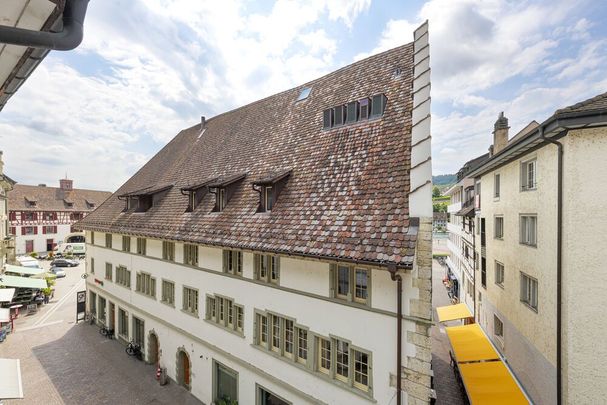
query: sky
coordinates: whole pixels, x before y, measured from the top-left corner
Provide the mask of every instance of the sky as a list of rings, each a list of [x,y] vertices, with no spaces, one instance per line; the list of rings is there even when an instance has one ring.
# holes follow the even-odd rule
[[[454,173],[467,161],[486,152],[491,142],[494,122],[502,110],[509,119],[511,137],[532,120],[542,122],[558,109],[607,91],[607,3],[600,1],[434,0],[424,1],[334,0],[249,1],[245,0],[200,1],[182,0],[91,0],[85,22],[85,38],[78,49],[67,52],[52,51],[0,113],[0,150],[4,151],[5,173],[22,184],[58,185],[58,179],[67,175],[77,188],[91,188],[113,191],[119,187],[182,129],[198,123],[202,115],[207,118],[309,81],[365,57],[412,41],[412,31],[427,19],[429,23],[432,76],[432,154],[434,174]]]

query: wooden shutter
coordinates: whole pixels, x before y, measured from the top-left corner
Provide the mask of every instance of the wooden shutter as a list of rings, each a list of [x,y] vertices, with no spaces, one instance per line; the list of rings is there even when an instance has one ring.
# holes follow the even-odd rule
[[[42,233],[44,234],[48,233],[46,231],[46,226],[42,226]]]
[[[280,262],[281,260],[279,256],[276,256],[276,260],[275,260],[274,264],[276,267],[276,273],[277,275],[276,280],[276,284],[280,284],[280,274],[281,276],[280,269]]]
[[[335,283],[336,277],[336,271],[337,265],[335,264],[330,264],[330,297],[334,298],[336,295],[336,287]]]
[[[38,233],[38,227],[36,226],[33,227],[34,233],[34,235],[37,235]]]
[[[227,250],[223,250],[223,272],[227,272],[228,270],[228,261],[229,255],[228,257],[228,252]]]
[[[260,276],[259,277],[260,265],[260,257],[262,257],[258,254],[254,254],[254,279],[259,280]]]
[[[25,229],[26,228],[22,226],[21,229],[21,233],[22,235],[26,235]]]

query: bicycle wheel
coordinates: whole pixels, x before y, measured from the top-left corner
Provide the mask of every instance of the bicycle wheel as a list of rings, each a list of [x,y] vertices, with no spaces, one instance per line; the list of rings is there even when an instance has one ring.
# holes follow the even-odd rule
[[[129,346],[126,347],[126,353],[130,356],[131,356],[135,355],[135,351],[133,347],[129,345]]]
[[[107,334],[107,330],[105,328],[101,328],[100,327],[99,332],[101,335],[106,336]]]

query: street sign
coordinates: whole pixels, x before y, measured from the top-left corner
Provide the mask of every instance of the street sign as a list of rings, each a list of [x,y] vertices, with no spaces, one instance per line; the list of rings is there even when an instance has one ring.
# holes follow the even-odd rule
[[[86,309],[86,291],[78,291],[77,294],[77,306],[76,308],[77,312],[76,323],[80,320],[84,320],[85,319]],[[80,317],[80,314],[82,314],[82,317]]]

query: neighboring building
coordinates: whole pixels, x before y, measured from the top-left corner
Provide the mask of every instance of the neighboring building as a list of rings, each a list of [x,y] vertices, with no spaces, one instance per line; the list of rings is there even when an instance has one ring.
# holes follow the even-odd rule
[[[532,123],[508,141],[508,120],[501,115],[495,125],[491,157],[469,175],[482,184],[482,190],[476,195],[482,203],[476,214],[481,234],[485,235],[477,246],[477,320],[504,356],[534,402],[538,404],[557,404],[558,380],[562,383],[562,404],[603,403],[607,381],[607,346],[599,342],[605,331],[604,311],[607,306],[607,281],[603,248],[607,245],[606,220],[600,204],[607,196],[602,185],[607,183],[607,93],[557,111],[542,124]],[[562,145],[562,161],[559,160],[559,145]]]
[[[165,367],[170,377],[207,404],[226,396],[243,404],[267,403],[280,404],[397,404],[397,382],[402,383],[402,404],[426,404],[432,398],[430,332],[432,321],[431,292],[431,239],[432,223],[430,139],[430,77],[428,35],[426,23],[414,33],[414,42],[363,60],[305,84],[220,115],[182,131],[96,211],[77,224],[87,232],[88,309],[103,323],[115,329],[120,342],[135,341],[142,345],[146,361]],[[402,300],[402,313],[399,319],[397,300]]]
[[[14,262],[15,256],[15,242],[14,238],[10,233],[9,223],[8,219],[9,217],[7,193],[13,189],[15,182],[3,173],[4,164],[2,158],[3,154],[0,150],[0,268],[4,267],[4,264]]]
[[[436,232],[443,232],[446,230],[447,226],[448,218],[449,214],[446,212],[434,212],[433,215],[433,230]]]
[[[476,241],[474,230],[474,218],[475,202],[474,198],[475,190],[475,181],[466,176],[488,158],[490,154],[485,154],[467,162],[457,173],[457,182],[444,193],[451,197],[451,203],[448,207],[448,221],[447,228],[449,239],[447,243],[450,254],[447,258],[447,276],[450,281],[450,296],[461,302],[465,302],[474,314],[474,269],[475,263],[474,248]]]
[[[35,186],[16,184],[13,189],[8,195],[9,205],[9,219],[10,233],[16,237],[16,254],[38,253],[51,251],[59,241],[63,241],[67,235],[74,231],[73,224],[87,215],[104,202],[111,194],[110,192],[80,189],[73,189],[73,180],[61,179],[59,188],[46,186],[42,184]]]

